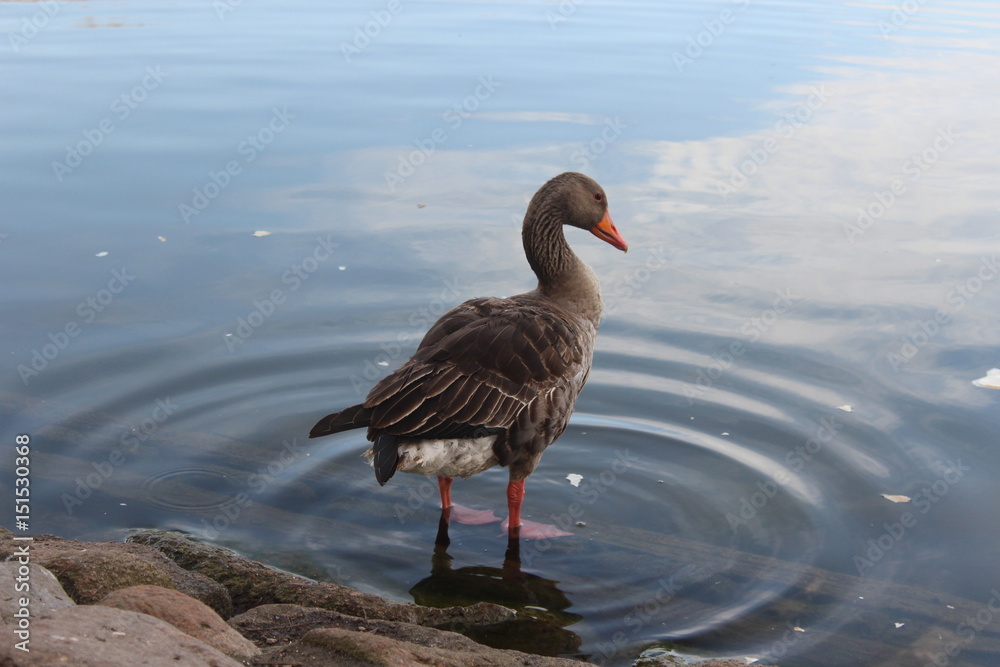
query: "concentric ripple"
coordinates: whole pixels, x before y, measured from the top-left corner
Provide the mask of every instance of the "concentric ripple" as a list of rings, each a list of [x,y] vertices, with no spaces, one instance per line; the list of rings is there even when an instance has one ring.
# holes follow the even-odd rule
[[[405,352],[383,364],[382,327],[346,329],[335,323],[309,324],[306,312],[301,324],[269,336],[262,329],[240,354],[230,355],[219,346],[155,341],[81,356],[49,373],[46,380],[61,387],[64,408],[46,413],[54,450],[63,457],[59,479],[48,480],[66,505],[66,522],[87,521],[106,530],[142,526],[173,528],[230,546],[292,571],[337,581],[399,600],[447,606],[485,600],[511,606],[538,622],[537,632],[503,631],[479,639],[502,646],[618,662],[653,645],[687,652],[775,658],[815,653],[816,644],[849,632],[857,604],[876,604],[883,584],[857,576],[856,559],[869,523],[871,501],[900,458],[925,456],[927,445],[915,439],[905,450],[875,426],[894,417],[878,411],[872,398],[889,390],[870,377],[849,374],[804,349],[756,344],[728,366],[714,363],[731,342],[719,337],[658,330],[633,323],[606,326],[588,385],[565,434],[551,447],[527,484],[526,519],[554,525],[572,536],[521,543],[519,569],[503,562],[507,545],[497,524],[451,526],[448,553],[434,550],[439,517],[436,483],[402,473],[381,489],[360,454],[368,444],[360,431],[309,441],[307,431],[320,416],[360,400],[368,385],[392,370]],[[506,471],[495,469],[454,486],[455,502],[504,516]],[[119,378],[113,386],[92,381],[103,373]],[[88,399],[85,412],[67,407]]]

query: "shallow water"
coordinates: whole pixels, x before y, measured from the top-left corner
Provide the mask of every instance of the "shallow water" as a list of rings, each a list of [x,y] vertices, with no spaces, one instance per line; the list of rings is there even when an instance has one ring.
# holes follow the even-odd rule
[[[426,605],[498,601],[546,623],[502,628],[483,642],[625,665],[651,645],[689,655],[748,656],[799,664],[995,664],[1000,659],[998,542],[998,392],[972,383],[1000,364],[996,105],[1000,11],[995,4],[649,3],[216,3],[0,3],[5,40],[2,187],[0,332],[9,361],[3,381],[4,440],[32,436],[32,533],[115,538],[144,527],[179,529],[299,573]],[[505,544],[497,524],[452,527],[448,556],[433,554],[438,515],[434,482],[402,474],[380,489],[360,456],[366,444],[357,433],[307,441],[316,418],[354,402],[408,355],[435,316],[468,297],[517,293],[533,286],[519,247],[519,223],[529,197],[548,177],[565,170],[586,171],[606,188],[615,222],[632,247],[626,256],[571,230],[570,241],[603,280],[606,308],[591,377],[569,428],[527,483],[526,517],[565,526],[575,536],[522,544],[521,570],[503,569]],[[504,470],[494,470],[454,486],[456,501],[503,515]]]

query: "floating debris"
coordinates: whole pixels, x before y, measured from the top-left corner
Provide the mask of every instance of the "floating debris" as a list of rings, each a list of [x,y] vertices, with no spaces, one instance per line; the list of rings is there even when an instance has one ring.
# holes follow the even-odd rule
[[[903,622],[894,622],[895,628],[897,629],[902,627],[906,624]]]
[[[973,385],[984,388],[1000,389],[1000,369],[994,368],[988,370],[985,377],[972,381]]]
[[[847,412],[852,412],[853,410],[852,406],[848,404],[844,404],[846,405],[838,406],[837,409]]]
[[[423,208],[427,205],[423,204],[417,204],[418,208]]]
[[[892,502],[897,503],[901,503],[910,502],[911,498],[907,496],[903,495],[895,495],[882,493],[881,496],[886,499]]]
[[[583,479],[582,475],[571,473],[566,476],[566,479],[570,481],[571,485],[575,487],[578,487],[580,483]]]
[[[157,236],[158,240],[162,242],[166,242],[167,239],[163,236]]]
[[[255,237],[262,237],[271,235],[272,233],[268,231],[256,231],[251,234]]]
[[[340,266],[338,266],[338,270],[343,271],[345,271],[347,267],[342,265]]]
[[[99,252],[94,256],[99,257],[104,257],[108,255],[109,253],[106,251],[102,251],[100,252]]]

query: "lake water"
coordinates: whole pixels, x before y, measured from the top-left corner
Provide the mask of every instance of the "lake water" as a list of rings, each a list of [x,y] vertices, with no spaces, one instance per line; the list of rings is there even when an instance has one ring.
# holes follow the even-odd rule
[[[972,384],[1000,363],[998,232],[1000,9],[996,3],[605,2],[60,2],[0,2],[3,80],[0,334],[3,342],[3,492],[12,498],[15,434],[31,437],[31,532],[110,540],[142,528],[176,529],[301,574],[424,605],[496,601],[535,618],[476,638],[497,645],[626,665],[648,648],[692,656],[754,657],[784,664],[993,665],[1000,663],[1000,436],[1000,391]],[[434,317],[468,297],[525,292],[534,282],[520,249],[519,226],[528,198],[549,177],[566,170],[584,171],[605,186],[616,225],[632,246],[627,256],[572,229],[568,239],[602,279],[606,309],[590,379],[570,426],[527,483],[526,517],[565,526],[574,536],[521,544],[521,568],[506,567],[499,525],[453,525],[447,555],[433,551],[439,515],[434,481],[401,474],[381,489],[360,455],[367,444],[358,432],[309,441],[307,431],[320,416],[353,403],[410,354]],[[498,469],[454,485],[456,502],[503,515],[506,472]]]

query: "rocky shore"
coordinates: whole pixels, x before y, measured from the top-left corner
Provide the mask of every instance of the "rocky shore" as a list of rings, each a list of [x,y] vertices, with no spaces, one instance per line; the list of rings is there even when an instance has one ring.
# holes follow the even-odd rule
[[[205,545],[171,532],[144,531],[123,542],[81,542],[40,535],[30,542],[16,541],[10,532],[0,527],[0,666],[44,666],[60,664],[86,666],[151,665],[232,667],[241,665],[310,667],[396,665],[577,667],[587,663],[488,647],[467,638],[516,619],[515,611],[489,602],[443,609],[391,602],[341,585],[313,581],[277,570],[218,547]],[[673,656],[660,656],[642,665],[687,665]],[[735,667],[736,661],[699,662],[704,667]]]

